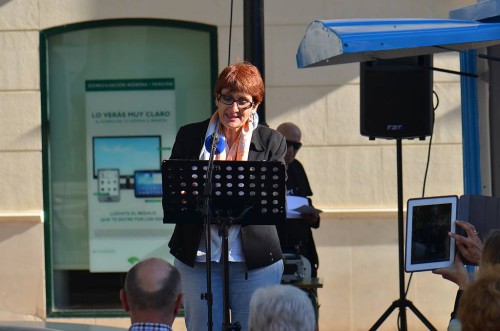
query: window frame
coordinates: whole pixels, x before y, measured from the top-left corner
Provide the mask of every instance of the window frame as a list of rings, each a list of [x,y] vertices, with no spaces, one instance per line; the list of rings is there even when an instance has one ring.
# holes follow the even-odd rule
[[[51,202],[50,151],[50,130],[48,86],[49,69],[48,64],[48,39],[52,36],[69,32],[97,28],[110,27],[133,26],[169,27],[208,32],[210,49],[210,77],[212,91],[214,88],[218,73],[218,53],[217,26],[179,20],[149,19],[107,19],[82,22],[55,27],[43,30],[39,32],[40,78],[41,120],[42,130],[42,165],[43,189],[44,230],[46,297],[46,317],[124,317],[128,315],[122,310],[112,309],[86,309],[82,310],[70,309],[54,309],[53,303],[54,299],[54,281],[52,251],[53,247],[52,228]],[[211,111],[215,113],[215,98],[212,93]]]

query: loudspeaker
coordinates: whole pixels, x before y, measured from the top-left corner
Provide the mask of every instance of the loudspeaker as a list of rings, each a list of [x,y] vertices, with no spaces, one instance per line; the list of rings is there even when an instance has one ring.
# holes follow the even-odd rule
[[[361,134],[371,139],[380,138],[394,139],[399,138],[418,138],[423,140],[432,133],[434,120],[433,105],[433,92],[432,55],[424,55],[387,60],[379,60],[360,63],[360,70],[360,123]]]

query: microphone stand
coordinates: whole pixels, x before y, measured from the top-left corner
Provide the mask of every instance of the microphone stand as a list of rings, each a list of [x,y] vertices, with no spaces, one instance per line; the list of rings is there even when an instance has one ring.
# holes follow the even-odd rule
[[[217,212],[217,219],[219,223],[219,233],[222,239],[222,262],[223,278],[222,276],[223,284],[223,320],[222,331],[241,331],[241,326],[238,321],[231,323],[230,319],[229,296],[229,260],[228,229],[233,224],[241,224],[241,222],[245,216],[254,206],[246,206],[240,215],[236,217],[231,217],[231,210],[227,210],[228,217],[221,217]]]
[[[205,227],[206,260],[206,268],[207,292],[201,295],[201,300],[207,300],[208,314],[208,322],[207,320],[208,331],[212,331],[213,327],[212,309],[213,307],[213,297],[211,285],[211,234],[210,230],[211,220],[212,187],[212,175],[214,166],[213,161],[219,139],[219,134],[215,131],[212,135],[212,142],[205,183],[203,197],[203,206],[202,211]]]

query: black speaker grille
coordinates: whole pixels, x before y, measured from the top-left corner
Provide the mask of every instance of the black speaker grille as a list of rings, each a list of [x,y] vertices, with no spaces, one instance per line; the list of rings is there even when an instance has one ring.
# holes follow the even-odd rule
[[[361,107],[360,126],[362,135],[374,138],[421,138],[432,134],[433,124],[432,87],[432,59],[430,55],[404,58],[389,60],[380,60],[361,63],[360,70],[360,103]]]

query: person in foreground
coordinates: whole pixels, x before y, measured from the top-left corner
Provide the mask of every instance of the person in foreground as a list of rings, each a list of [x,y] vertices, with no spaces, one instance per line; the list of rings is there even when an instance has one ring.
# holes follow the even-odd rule
[[[311,277],[317,277],[317,270],[319,266],[319,262],[311,228],[319,229],[320,221],[320,210],[313,208],[309,208],[300,214],[300,218],[287,219],[286,223],[278,226],[278,232],[283,252],[297,253],[305,257],[311,263]],[[287,168],[287,194],[293,196],[298,196],[308,198],[309,205],[312,207],[310,198],[313,194],[305,171],[302,165],[295,157],[302,145],[301,140],[302,133],[298,126],[291,122],[287,122],[279,125],[276,130],[285,136],[287,145],[287,151],[285,157],[285,161]]]
[[[459,252],[456,256],[454,264],[451,267],[433,270],[433,273],[438,274],[449,281],[453,282],[459,286],[455,302],[454,309],[451,315],[449,330],[460,330],[460,323],[457,319],[457,311],[462,298],[463,291],[471,284],[471,280],[462,260],[462,257],[474,264],[479,266],[479,273],[478,277],[493,266],[500,264],[500,230],[492,230],[486,238],[484,245],[473,225],[468,222],[459,221],[455,223],[466,231],[467,236],[462,236],[455,233],[450,234],[456,241]]]
[[[189,124],[180,128],[177,134],[170,159],[208,160],[210,155],[204,146],[205,139],[216,132],[226,140],[225,149],[213,159],[220,160],[251,161],[278,161],[283,162],[286,151],[286,140],[280,133],[258,123],[257,109],[263,98],[264,92],[264,85],[258,69],[250,63],[240,62],[224,68],[217,79],[214,91],[217,110],[210,118],[202,122]],[[206,260],[211,262],[211,280],[213,299],[213,330],[221,330],[223,319],[223,287],[221,252],[221,238],[218,225],[210,225],[211,255],[207,258],[204,225],[178,222],[175,228],[169,244],[171,254],[175,257],[174,265],[181,271],[186,325],[189,331],[207,330],[208,316],[207,301],[200,299],[200,294],[206,293]],[[231,310],[231,322],[240,322],[242,331],[247,330],[250,297],[256,288],[279,283],[283,272],[282,254],[275,225],[231,225],[229,229],[228,239],[229,251],[229,283],[228,304]]]
[[[496,331],[500,330],[500,264],[488,268],[479,275],[478,279],[471,284],[467,288],[463,293],[458,309],[457,317],[461,322],[462,331]]]
[[[252,297],[250,304],[249,331],[259,331],[263,330],[270,331],[313,331],[317,328],[314,310],[310,300],[305,293],[298,288],[291,285],[276,285],[256,290]]]
[[[179,311],[182,301],[180,272],[173,266],[164,260],[157,258],[149,258],[138,263],[131,268],[128,272],[125,279],[124,288],[120,292],[120,299],[125,310],[130,313],[131,324],[130,331],[172,331],[172,324]]]

